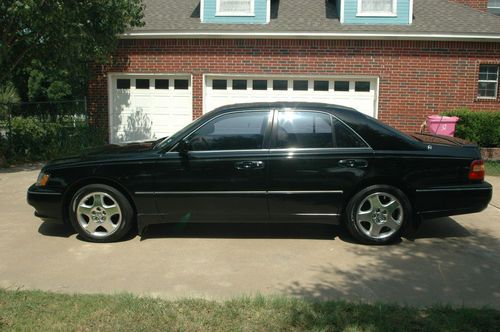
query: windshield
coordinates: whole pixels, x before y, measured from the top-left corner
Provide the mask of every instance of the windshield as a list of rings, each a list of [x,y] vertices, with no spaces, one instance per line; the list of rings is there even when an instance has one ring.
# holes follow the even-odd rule
[[[188,124],[188,125],[178,131],[172,135],[165,138],[156,144],[155,143],[154,149],[163,149],[169,146],[174,142],[175,142],[181,138],[186,135],[191,131],[195,129],[201,123],[202,123],[206,116],[206,114],[201,117]]]

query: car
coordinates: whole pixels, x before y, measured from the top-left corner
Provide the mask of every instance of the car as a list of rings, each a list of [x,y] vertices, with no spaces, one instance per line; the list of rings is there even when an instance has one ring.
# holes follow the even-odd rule
[[[202,116],[172,136],[155,141],[106,146],[86,151],[80,155],[52,161],[43,167],[36,183],[28,189],[27,200],[35,209],[35,215],[46,221],[71,224],[83,239],[96,242],[118,241],[136,226],[140,235],[148,225],[164,223],[248,223],[312,223],[343,224],[358,241],[367,244],[387,244],[398,240],[405,232],[424,218],[479,212],[486,208],[492,196],[492,186],[484,181],[485,169],[478,147],[457,138],[423,134],[407,135],[351,108],[327,104],[281,102],[242,104],[221,107]]]

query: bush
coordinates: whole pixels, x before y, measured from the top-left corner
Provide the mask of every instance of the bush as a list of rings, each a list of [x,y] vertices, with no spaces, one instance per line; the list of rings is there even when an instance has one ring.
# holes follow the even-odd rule
[[[443,115],[450,116],[456,116],[460,118],[459,123],[458,121],[455,135],[460,138],[462,138],[475,143],[482,147],[500,147],[500,111],[480,111],[474,112],[467,109],[458,109],[453,111],[444,112]]]
[[[2,154],[6,155],[8,160],[12,162],[37,161],[45,161],[64,156],[77,154],[86,148],[103,144],[105,143],[105,136],[102,130],[90,127],[83,120],[78,120],[68,123],[42,122],[36,117],[13,117],[11,124],[12,129],[9,144],[1,144]]]

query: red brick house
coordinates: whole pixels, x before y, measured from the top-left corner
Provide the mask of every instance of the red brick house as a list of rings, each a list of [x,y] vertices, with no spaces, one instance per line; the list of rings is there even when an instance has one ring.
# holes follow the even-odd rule
[[[95,65],[89,88],[89,106],[93,121],[108,128],[111,143],[170,135],[193,119],[221,105],[244,102],[289,100],[316,101],[350,106],[405,131],[417,131],[426,115],[461,107],[477,110],[499,111],[500,17],[487,12],[488,0],[307,0],[145,0],[145,26],[123,34],[111,65]]]

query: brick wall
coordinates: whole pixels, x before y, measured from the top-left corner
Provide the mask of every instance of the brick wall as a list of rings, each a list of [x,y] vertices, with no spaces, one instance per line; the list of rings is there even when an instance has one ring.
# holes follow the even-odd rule
[[[478,10],[485,12],[487,12],[487,10],[488,0],[449,0],[449,1],[463,4]]]
[[[500,43],[401,41],[296,40],[122,40],[111,65],[95,66],[89,88],[89,108],[92,113],[92,122],[108,127],[107,72],[155,73],[184,73],[193,75],[193,117],[199,117],[202,112],[203,84],[203,73],[224,74],[228,73],[243,74],[357,75],[379,76],[380,80],[379,95],[379,119],[404,131],[417,131],[426,115],[461,107],[468,107],[474,110],[500,110],[500,100],[480,100],[476,99],[479,64],[484,63],[500,64]]]

